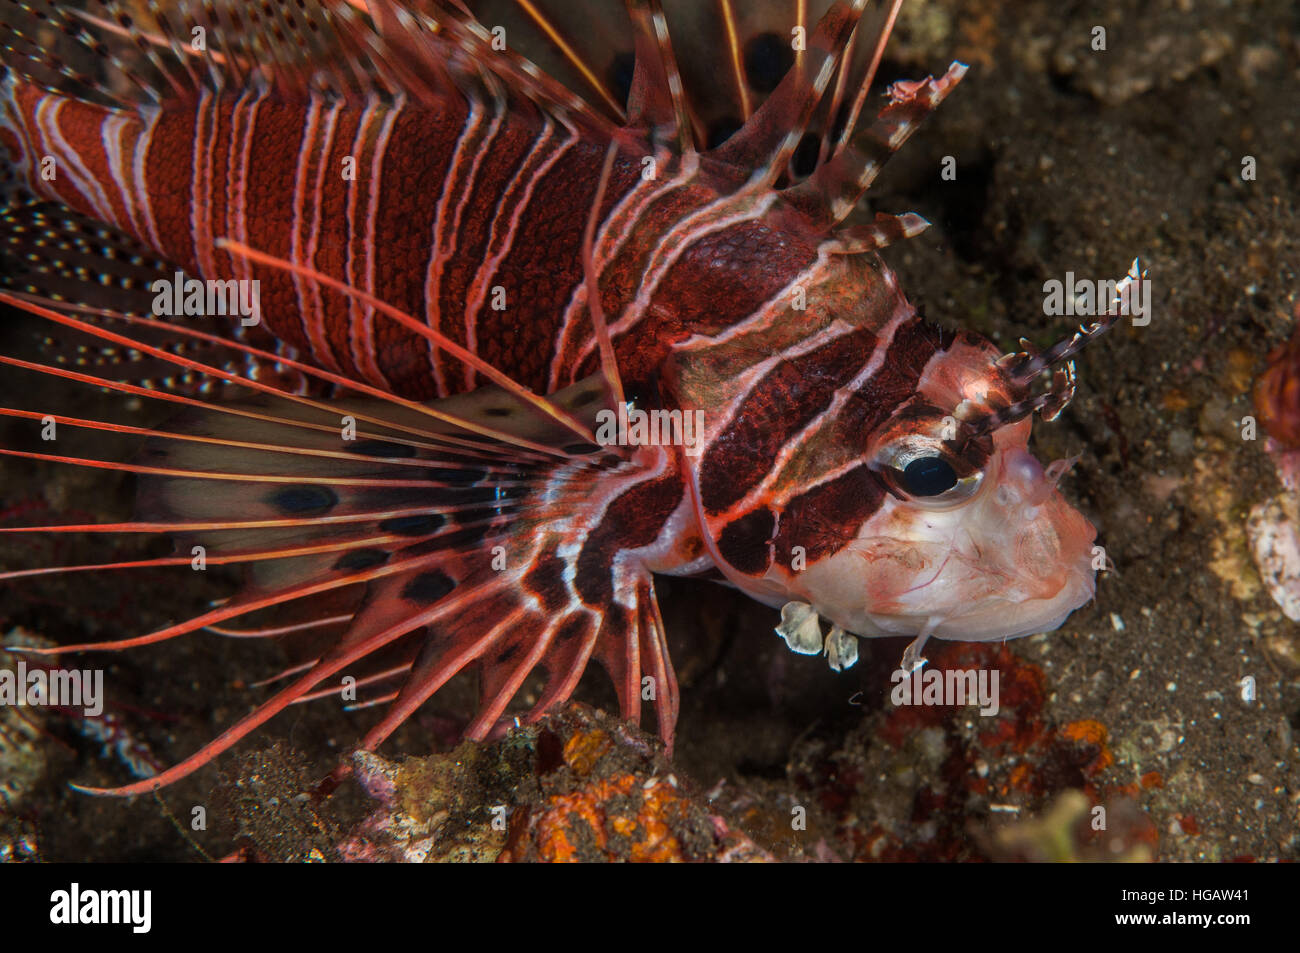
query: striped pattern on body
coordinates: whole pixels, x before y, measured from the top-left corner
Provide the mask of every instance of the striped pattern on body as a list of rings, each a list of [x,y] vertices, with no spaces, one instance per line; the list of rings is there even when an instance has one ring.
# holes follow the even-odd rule
[[[407,310],[534,389],[551,390],[573,383],[596,365],[579,259],[583,211],[594,198],[599,152],[550,120],[507,113],[503,102],[447,101],[440,111],[372,98],[359,102],[312,97],[303,105],[287,105],[262,92],[224,98],[204,91],[193,110],[122,114],[28,89],[13,99],[26,153],[47,151],[74,174],[32,186],[123,228],[206,277],[261,278],[264,319],[271,330],[324,365],[411,397],[443,396],[477,387],[477,374],[366,307],[295,275],[250,267],[213,246],[221,234],[321,270]],[[707,157],[658,155],[659,174],[647,179],[632,156],[617,164],[594,250],[604,304],[623,375],[633,386],[653,378],[668,358],[707,368],[710,393],[679,392],[678,405],[708,408],[708,433],[698,481],[704,510],[729,563],[756,572],[790,548],[780,542],[822,509],[840,508],[822,549],[844,541],[878,505],[883,490],[860,459],[815,475],[800,471],[804,444],[824,449],[897,411],[920,369],[900,375],[899,351],[910,347],[928,358],[940,344],[939,335],[921,329],[889,348],[906,319],[893,278],[874,255],[846,259],[772,214],[780,199],[762,183],[739,184]],[[791,307],[795,291],[833,296],[836,287],[851,288],[860,299],[800,312]],[[493,311],[488,302],[497,283],[506,289],[507,310]],[[811,335],[808,323],[833,313],[842,320]],[[823,382],[805,393],[793,391],[810,374]],[[891,315],[885,327],[858,326],[880,314]],[[355,180],[340,175],[346,157],[355,161]],[[185,183],[163,172],[188,170]]]
[[[680,402],[709,407],[703,448],[693,475],[701,519],[725,564],[747,575],[763,576],[775,563],[789,570],[795,545],[802,547],[808,562],[833,554],[857,536],[860,526],[879,508],[887,488],[864,453],[873,430],[918,400],[918,381],[927,363],[951,344],[953,336],[923,322],[901,296],[892,274],[875,256],[843,257],[825,250],[814,265],[748,321],[718,335],[685,341],[673,358]],[[807,298],[803,311],[792,306],[795,292],[802,288]],[[838,289],[857,289],[855,296]]]
[[[124,112],[67,99],[21,84],[9,89],[0,134],[30,162],[25,170],[32,190],[117,226],[201,278],[259,278],[263,321],[272,333],[321,364],[408,397],[427,398],[461,392],[479,385],[478,375],[366,306],[297,276],[247,263],[214,246],[224,236],[343,280],[421,319],[524,384],[544,393],[579,379],[594,366],[594,345],[580,265],[582,233],[598,180],[604,144],[588,142],[551,120],[499,102],[445,100],[437,110],[403,99],[281,101],[265,90],[222,95],[202,90],[192,106]],[[735,171],[691,154],[680,160],[662,154],[656,177],[642,177],[640,157],[622,153],[607,190],[594,254],[624,376],[644,381],[674,344],[695,333],[716,332],[746,319],[816,256],[816,245],[764,220],[776,197],[770,189],[735,187]],[[39,177],[37,156],[53,156],[58,172],[51,182]],[[496,287],[505,291],[505,311],[493,308]],[[347,160],[356,177],[342,175]]]

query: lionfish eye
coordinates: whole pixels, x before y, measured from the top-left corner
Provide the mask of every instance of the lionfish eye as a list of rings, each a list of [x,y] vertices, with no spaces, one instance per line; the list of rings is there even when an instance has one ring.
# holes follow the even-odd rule
[[[946,492],[956,486],[958,479],[953,467],[941,456],[928,456],[914,459],[902,470],[901,483],[908,494],[915,497],[933,497]]]
[[[891,492],[901,500],[923,507],[945,507],[967,500],[976,493],[983,480],[983,471],[973,470],[962,476],[957,472],[962,465],[932,442],[912,437],[908,437],[886,446],[877,456],[876,468],[881,474]]]

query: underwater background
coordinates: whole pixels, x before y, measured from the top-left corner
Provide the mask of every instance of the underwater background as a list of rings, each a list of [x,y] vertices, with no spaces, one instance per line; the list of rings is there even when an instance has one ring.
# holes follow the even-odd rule
[[[1294,860],[1300,852],[1300,625],[1281,611],[1286,580],[1261,575],[1260,521],[1284,527],[1297,511],[1260,426],[1251,440],[1252,392],[1272,350],[1290,337],[1300,297],[1300,7],[1288,0],[1100,0],[926,0],[905,5],[880,73],[884,79],[926,76],[958,58],[972,67],[962,84],[890,165],[870,194],[872,210],[919,213],[933,224],[922,236],[883,251],[911,301],[933,323],[984,333],[1011,351],[1021,335],[1043,346],[1070,332],[1071,318],[1044,315],[1043,283],[1069,274],[1118,280],[1139,255],[1153,285],[1151,323],[1121,324],[1079,357],[1079,394],[1057,422],[1037,425],[1031,446],[1040,460],[1079,456],[1061,489],[1094,524],[1113,568],[1100,574],[1096,599],[1054,632],[997,645],[930,643],[931,668],[999,668],[1002,708],[988,719],[971,708],[893,707],[889,682],[907,640],[863,640],[857,666],[835,674],[818,658],[792,655],[773,631],[777,614],[715,584],[662,579],[658,591],[683,697],[672,763],[651,736],[604,714],[617,704],[601,672],[585,677],[577,704],[500,742],[455,746],[455,734],[476,695],[472,678],[453,681],[328,799],[310,793],[379,714],[324,701],[293,708],[232,753],[151,798],[91,799],[67,784],[124,784],[134,770],[175,763],[246,712],[265,691],[250,684],[284,666],[278,647],[202,634],[120,654],[61,662],[104,667],[110,718],[95,726],[54,711],[0,709],[0,859],[194,861],[231,855],[277,860],[405,859],[872,860]],[[0,586],[0,632],[13,644],[123,638],[193,613],[229,593],[233,577],[218,567],[181,587],[163,570],[24,581]],[[0,467],[0,525],[129,519],[134,491],[131,477],[7,458]],[[0,537],[0,568],[121,559],[111,539]],[[6,310],[0,348],[31,349],[34,320]],[[19,446],[26,421],[3,420],[0,443]],[[19,405],[11,376],[0,373],[0,404]],[[956,157],[956,180],[938,178],[943,156]],[[1098,24],[1108,31],[1105,51],[1090,48]],[[194,806],[205,807],[205,829],[193,829]]]

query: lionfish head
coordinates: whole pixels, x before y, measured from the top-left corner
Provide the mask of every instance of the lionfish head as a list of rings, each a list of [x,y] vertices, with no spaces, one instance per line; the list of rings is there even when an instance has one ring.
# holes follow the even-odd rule
[[[1096,529],[1058,492],[1057,485],[1074,461],[1057,460],[1044,467],[1028,448],[1032,414],[1054,420],[1074,396],[1074,355],[1129,311],[1144,272],[1136,259],[1117,287],[1117,298],[1098,320],[1040,353],[1022,339],[1022,350],[1003,355],[985,338],[965,333],[928,353],[911,397],[866,436],[865,460],[884,491],[843,546],[785,578],[788,600],[779,631],[797,651],[812,651],[814,613],[855,635],[916,635],[903,664],[914,663],[927,637],[980,641],[1016,637],[1054,629],[1095,594],[1095,572],[1105,564],[1104,553],[1095,547]]]
[[[865,454],[885,490],[878,508],[860,525],[856,537],[833,556],[810,566],[796,579],[820,614],[859,635],[918,635],[967,640],[1008,638],[1054,629],[1095,593],[1092,547],[1097,534],[1088,520],[1064,499],[1056,486],[1073,461],[1058,460],[1044,467],[1028,449],[1033,409],[1060,410],[1073,374],[1057,375],[1051,390],[1037,398],[1028,397],[1023,380],[1007,371],[1007,363],[988,342],[964,335],[929,361],[921,376],[916,397],[870,435]]]
[[[1089,339],[1109,327],[1112,319],[1092,325],[1040,354],[1021,341],[1025,350],[1003,355],[985,338],[961,333],[933,352],[920,371],[914,394],[865,436],[864,456],[875,485],[859,482],[860,492],[878,493],[878,500],[842,546],[779,578],[784,590],[768,600],[788,604],[779,631],[797,651],[816,651],[810,619],[818,616],[858,636],[917,636],[913,652],[929,637],[977,641],[1017,637],[1053,629],[1094,596],[1098,554],[1095,528],[1057,489],[1073,460],[1057,460],[1045,466],[1027,448],[1034,412],[1052,420],[1074,395],[1074,369],[1070,359]],[[806,526],[820,517],[805,513],[799,519]],[[791,637],[802,624],[806,638]]]

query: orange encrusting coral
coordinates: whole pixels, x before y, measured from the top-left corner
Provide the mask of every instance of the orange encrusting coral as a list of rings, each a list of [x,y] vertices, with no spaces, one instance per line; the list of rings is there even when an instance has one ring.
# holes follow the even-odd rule
[[[630,774],[611,780],[602,780],[583,790],[552,798],[550,809],[537,820],[534,838],[541,859],[547,862],[574,862],[582,859],[573,838],[590,839],[602,853],[608,848],[611,834],[631,839],[626,858],[639,862],[678,862],[685,860],[678,839],[670,832],[669,819],[684,810],[683,799],[668,781],[657,781],[647,790],[635,776]],[[620,809],[612,805],[626,801],[626,808]],[[575,825],[583,825],[587,829],[579,831]]]
[[[1097,753],[1084,771],[1089,775],[1095,775],[1114,763],[1114,755],[1106,744],[1109,734],[1108,729],[1098,721],[1088,719],[1070,722],[1061,729],[1061,735],[1068,739],[1086,744],[1096,749]]]

